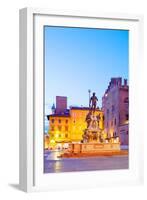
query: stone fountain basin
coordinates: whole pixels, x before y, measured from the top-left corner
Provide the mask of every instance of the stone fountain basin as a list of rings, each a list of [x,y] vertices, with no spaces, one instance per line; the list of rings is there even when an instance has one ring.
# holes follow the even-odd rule
[[[120,151],[120,143],[101,143],[92,142],[88,143],[78,143],[70,144],[68,150],[68,152],[73,153],[97,153],[109,151],[110,152]]]

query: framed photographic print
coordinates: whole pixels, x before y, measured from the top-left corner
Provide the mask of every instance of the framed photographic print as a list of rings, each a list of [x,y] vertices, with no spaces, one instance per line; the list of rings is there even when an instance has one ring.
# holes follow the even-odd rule
[[[141,183],[143,179],[143,131],[141,127],[142,122],[138,115],[141,115],[140,106],[141,101],[139,97],[142,86],[141,80],[143,63],[142,48],[143,41],[142,36],[142,16],[116,14],[60,11],[49,11],[45,9],[39,9],[25,8],[20,11],[20,188],[26,192],[45,190],[65,189],[97,187],[106,185],[131,184]]]

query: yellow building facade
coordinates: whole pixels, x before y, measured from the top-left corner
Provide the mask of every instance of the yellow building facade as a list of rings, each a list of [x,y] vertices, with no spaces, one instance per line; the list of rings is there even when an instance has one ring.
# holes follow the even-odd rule
[[[49,115],[49,136],[50,140],[49,142],[49,146],[53,147],[60,143],[62,144],[65,143],[76,142],[80,142],[83,138],[82,136],[87,126],[86,120],[85,120],[87,115],[89,111],[89,108],[79,107],[71,107],[69,111],[69,114],[62,114],[64,115],[55,114]],[[95,112],[96,115],[100,115],[99,127],[102,131],[104,128],[104,118],[103,113],[102,111],[97,109]]]
[[[55,115],[50,115],[49,118],[49,134],[50,140],[49,144],[50,146],[54,146],[58,143],[70,142],[70,137],[71,129],[70,118],[69,116],[59,115],[53,114]]]

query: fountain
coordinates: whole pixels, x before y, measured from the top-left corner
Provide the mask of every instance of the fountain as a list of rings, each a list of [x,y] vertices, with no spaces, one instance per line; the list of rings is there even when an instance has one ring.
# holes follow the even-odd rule
[[[97,102],[98,100],[94,92],[92,96],[92,97],[89,98],[89,111],[87,115],[85,120],[87,124],[87,126],[85,130],[83,132],[83,140],[79,143],[71,143],[69,146],[68,152],[70,153],[83,155],[86,154],[90,155],[91,154],[106,155],[111,154],[115,154],[115,153],[120,151],[120,145],[119,138],[116,139],[115,142],[109,141],[104,138],[103,133],[103,129],[102,131],[99,127],[100,114],[97,115],[96,108]]]

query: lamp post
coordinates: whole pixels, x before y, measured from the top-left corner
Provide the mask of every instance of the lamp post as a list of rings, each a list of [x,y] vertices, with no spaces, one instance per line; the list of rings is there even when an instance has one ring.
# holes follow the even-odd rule
[[[90,95],[91,97],[90,93],[91,95],[91,90],[90,89],[88,90],[89,96],[89,109],[90,107]]]

